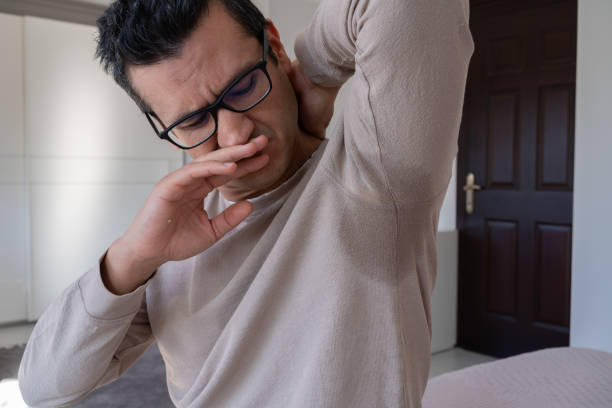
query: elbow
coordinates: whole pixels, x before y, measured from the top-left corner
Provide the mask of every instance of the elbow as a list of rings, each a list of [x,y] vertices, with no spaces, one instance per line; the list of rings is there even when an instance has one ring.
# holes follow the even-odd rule
[[[30,378],[31,376],[28,370],[25,369],[24,359],[23,359],[19,368],[18,379],[19,390],[21,394],[21,397],[28,407],[36,407],[41,406],[42,401],[41,396],[35,381]]]
[[[18,384],[22,399],[28,407],[63,407],[73,404],[83,398],[86,394],[75,396],[60,396],[58,392],[54,392],[55,388],[48,380],[46,373],[42,374],[28,366],[25,356],[21,363],[18,374]]]
[[[19,368],[18,377],[18,383],[21,397],[28,407],[38,407],[51,406],[49,403],[49,396],[44,393],[44,381],[37,381],[33,374],[33,370],[27,364],[26,355],[24,355]]]

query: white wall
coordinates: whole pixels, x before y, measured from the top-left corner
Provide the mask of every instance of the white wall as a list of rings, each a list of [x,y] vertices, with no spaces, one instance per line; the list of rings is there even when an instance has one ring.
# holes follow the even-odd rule
[[[157,138],[137,107],[102,70],[94,59],[95,27],[36,18],[0,14],[0,51],[4,58],[0,67],[0,206],[0,324],[36,318],[62,290],[92,266],[112,241],[123,233],[157,181],[166,174],[182,165],[182,154]]]
[[[90,3],[103,6],[107,6],[114,0],[76,0],[86,3]]]
[[[26,316],[26,291],[27,279],[26,245],[26,203],[23,114],[23,20],[16,16],[0,14],[0,54],[2,58],[0,65],[0,268],[0,322],[23,320]]]
[[[432,295],[431,302],[432,334],[431,351],[433,353],[453,348],[456,344],[457,336],[457,315],[458,293],[458,230],[451,231],[439,231],[437,245],[438,254],[437,261],[437,275],[436,284]]]
[[[110,243],[124,232],[157,181],[166,174],[182,165],[182,155],[155,136],[149,125],[136,106],[100,67],[93,57],[95,46],[95,27],[30,17],[25,17],[25,82],[26,154],[30,192],[31,246],[31,301],[28,317],[34,320],[61,291],[94,264]]]
[[[612,352],[612,218],[610,214],[612,207],[612,49],[609,42],[612,37],[612,0],[579,0],[578,24],[578,55],[576,97],[575,172],[572,271],[572,287],[570,337],[570,346],[596,348]]]

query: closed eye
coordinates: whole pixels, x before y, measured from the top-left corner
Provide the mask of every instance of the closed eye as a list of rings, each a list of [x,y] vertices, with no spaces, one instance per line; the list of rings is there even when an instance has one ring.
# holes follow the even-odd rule
[[[203,112],[184,122],[180,127],[182,129],[194,129],[205,125],[210,121],[211,117],[210,113],[208,112]]]
[[[237,84],[226,96],[226,98],[234,99],[243,96],[247,94],[254,88],[255,82],[255,75],[250,75],[246,78],[248,82],[245,86],[241,86],[240,87],[241,83]]]

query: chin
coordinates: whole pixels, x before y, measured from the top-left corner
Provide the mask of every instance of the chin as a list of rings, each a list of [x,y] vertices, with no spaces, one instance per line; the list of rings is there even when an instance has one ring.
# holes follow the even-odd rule
[[[269,162],[265,167],[255,172],[231,181],[219,189],[226,199],[234,202],[250,198],[254,198],[260,195],[270,191],[279,185],[284,172],[277,168],[271,167]]]

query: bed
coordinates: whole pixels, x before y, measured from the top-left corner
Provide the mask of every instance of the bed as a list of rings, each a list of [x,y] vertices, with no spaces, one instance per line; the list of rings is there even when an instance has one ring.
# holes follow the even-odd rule
[[[580,348],[551,348],[477,365],[438,376],[430,379],[422,403],[422,408],[573,408],[612,408],[612,353],[596,350]]]

